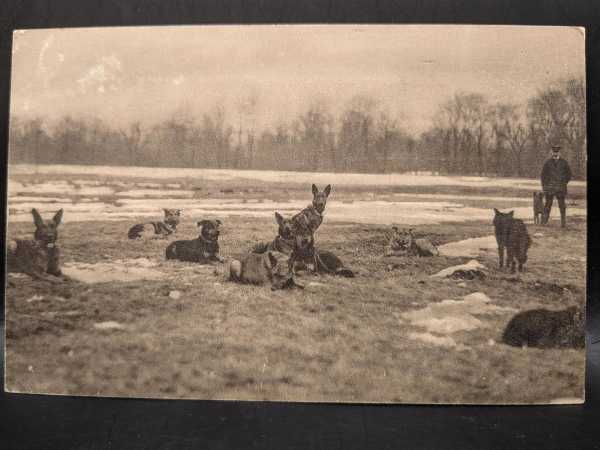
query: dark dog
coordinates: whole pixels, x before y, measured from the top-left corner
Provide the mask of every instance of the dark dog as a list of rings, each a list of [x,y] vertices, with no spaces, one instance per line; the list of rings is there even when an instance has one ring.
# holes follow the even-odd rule
[[[261,285],[267,283],[271,283],[271,289],[276,290],[296,287],[301,288],[304,287],[295,283],[290,258],[289,256],[279,252],[271,251],[267,251],[261,254],[257,253],[249,253],[239,260],[233,260],[227,265],[226,276],[229,280],[249,284]]]
[[[518,267],[519,271],[523,271],[523,266],[527,260],[527,253],[531,243],[531,239],[528,234],[527,229],[523,221],[513,217],[514,211],[507,213],[502,213],[494,208],[495,215],[493,221],[498,248],[499,258],[499,266],[501,269],[504,265],[504,249],[507,248],[507,256],[506,265],[511,268],[511,272],[515,273],[515,260],[518,260]]]
[[[313,200],[311,205],[310,205],[299,213],[292,217],[293,222],[300,220],[302,225],[308,227],[313,234],[320,226],[323,220],[323,215],[326,205],[328,197],[331,191],[331,185],[327,185],[321,193],[315,184],[312,185]]]
[[[54,283],[58,283],[67,279],[62,273],[60,267],[60,251],[56,244],[58,237],[58,227],[61,222],[63,214],[63,209],[59,210],[50,221],[44,222],[38,211],[34,208],[32,212],[34,223],[36,228],[33,240],[17,239],[9,244],[7,254],[7,271],[13,273],[24,273],[36,279]]]
[[[543,192],[533,192],[533,210],[534,224],[541,224],[544,212],[544,196]]]
[[[574,306],[558,311],[552,311],[545,309],[534,309],[518,313],[510,320],[505,329],[501,340],[508,345],[520,347],[525,346],[543,348],[583,348],[585,344],[584,329],[584,315],[582,310]]]
[[[176,259],[182,261],[204,263],[216,261],[221,262],[225,261],[219,256],[219,247],[218,240],[220,233],[221,220],[203,220],[196,223],[200,230],[200,234],[197,239],[189,240],[181,240],[173,242],[166,248],[166,259]]]
[[[164,209],[164,220],[137,224],[130,228],[128,234],[129,239],[147,238],[164,238],[174,233],[180,221],[181,210],[175,209]]]

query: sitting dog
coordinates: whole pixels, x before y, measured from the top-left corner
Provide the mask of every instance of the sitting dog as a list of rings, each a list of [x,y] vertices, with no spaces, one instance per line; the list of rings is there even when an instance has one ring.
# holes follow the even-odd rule
[[[196,223],[200,230],[198,238],[191,240],[181,240],[173,242],[166,248],[166,259],[176,259],[182,261],[202,263],[206,263],[214,261],[221,262],[225,261],[219,256],[219,247],[218,240],[220,233],[221,220],[202,220]]]
[[[525,346],[543,348],[583,348],[585,343],[584,330],[584,315],[582,310],[573,306],[562,310],[554,311],[543,309],[535,309],[517,313],[508,323],[501,339],[506,344],[519,347]]]
[[[323,220],[323,215],[328,197],[331,191],[331,185],[327,185],[321,193],[314,183],[312,186],[313,199],[311,204],[299,213],[292,217],[292,221],[296,221],[301,218],[303,224],[313,233],[319,228]]]
[[[534,224],[541,224],[544,211],[544,192],[533,192],[533,208]]]
[[[263,253],[249,253],[239,260],[232,260],[228,265],[226,271],[226,276],[229,280],[249,284],[261,285],[267,283],[271,283],[271,289],[274,290],[298,287],[302,288],[304,287],[295,283],[290,258],[289,256],[279,252],[273,251],[267,251]]]
[[[130,228],[128,234],[129,239],[147,238],[164,238],[174,233],[180,221],[181,210],[177,209],[164,209],[164,220],[137,224]]]
[[[60,267],[60,251],[56,244],[58,237],[58,227],[61,222],[63,214],[63,209],[59,210],[50,221],[44,222],[38,211],[34,208],[32,212],[35,227],[34,240],[18,239],[13,241],[9,244],[7,254],[7,271],[11,273],[24,273],[35,279],[55,283],[59,283],[69,278],[62,273]]]
[[[507,248],[507,256],[506,265],[510,267],[513,274],[515,271],[515,258],[518,262],[518,270],[522,272],[524,263],[527,261],[527,253],[531,243],[531,239],[528,234],[526,226],[522,220],[514,218],[514,211],[503,213],[494,208],[495,215],[493,221],[498,248],[499,260],[499,266],[501,269],[504,265],[504,249]]]

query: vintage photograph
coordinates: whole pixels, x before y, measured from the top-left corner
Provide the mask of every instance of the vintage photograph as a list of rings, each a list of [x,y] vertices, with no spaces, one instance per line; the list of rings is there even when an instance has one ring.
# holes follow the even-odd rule
[[[373,403],[475,404],[567,404],[584,402],[587,222],[585,30],[577,27],[432,25],[231,25],[16,30],[13,34],[8,176],[7,181],[5,388],[8,392],[121,397]]]

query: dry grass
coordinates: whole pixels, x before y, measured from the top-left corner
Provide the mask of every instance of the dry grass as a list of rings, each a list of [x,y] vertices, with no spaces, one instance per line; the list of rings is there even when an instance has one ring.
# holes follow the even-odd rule
[[[61,234],[64,261],[94,263],[126,258],[146,257],[159,262],[158,269],[166,274],[165,280],[87,285],[74,283],[54,287],[22,278],[14,279],[15,287],[7,288],[7,338],[6,385],[10,391],[93,395],[224,399],[260,399],[300,401],[498,403],[544,402],[557,397],[582,397],[584,377],[584,352],[575,350],[544,350],[512,348],[498,342],[509,315],[482,316],[487,327],[453,336],[463,349],[444,348],[408,338],[409,333],[423,330],[399,320],[402,313],[477,291],[485,292],[497,305],[523,309],[542,306],[557,308],[585,302],[585,262],[576,258],[585,257],[585,221],[577,221],[564,234],[556,226],[530,229],[531,233],[542,230],[544,238],[535,238],[526,272],[519,280],[497,270],[494,256],[482,261],[493,270],[484,281],[468,281],[463,287],[456,281],[432,279],[428,275],[452,264],[468,261],[461,258],[382,258],[387,229],[376,226],[324,223],[317,235],[318,246],[333,251],[360,274],[354,279],[304,275],[299,281],[308,286],[305,291],[273,292],[267,287],[243,286],[223,281],[222,266],[190,268],[190,264],[164,261],[166,241],[138,242],[125,239],[130,222],[66,223]],[[257,241],[271,239],[275,232],[275,221],[239,217],[227,219],[221,239],[222,255],[230,256],[250,248]],[[417,229],[439,243],[492,234],[491,225],[480,223],[423,226]],[[92,324],[112,320],[126,325],[124,330],[97,330]],[[178,230],[179,238],[195,235],[191,219]],[[30,231],[33,225],[11,224],[10,235]],[[172,289],[183,294],[177,301],[167,296]],[[549,283],[540,287],[533,284],[537,279]],[[553,289],[554,285],[567,286],[569,290]],[[27,302],[36,294],[43,298]],[[562,260],[564,254],[575,258]]]

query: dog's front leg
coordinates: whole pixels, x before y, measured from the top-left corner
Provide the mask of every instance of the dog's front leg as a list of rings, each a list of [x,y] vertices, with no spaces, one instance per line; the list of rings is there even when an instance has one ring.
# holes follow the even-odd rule
[[[499,267],[502,268],[503,268],[504,264],[504,246],[500,246],[498,247],[499,261]]]

